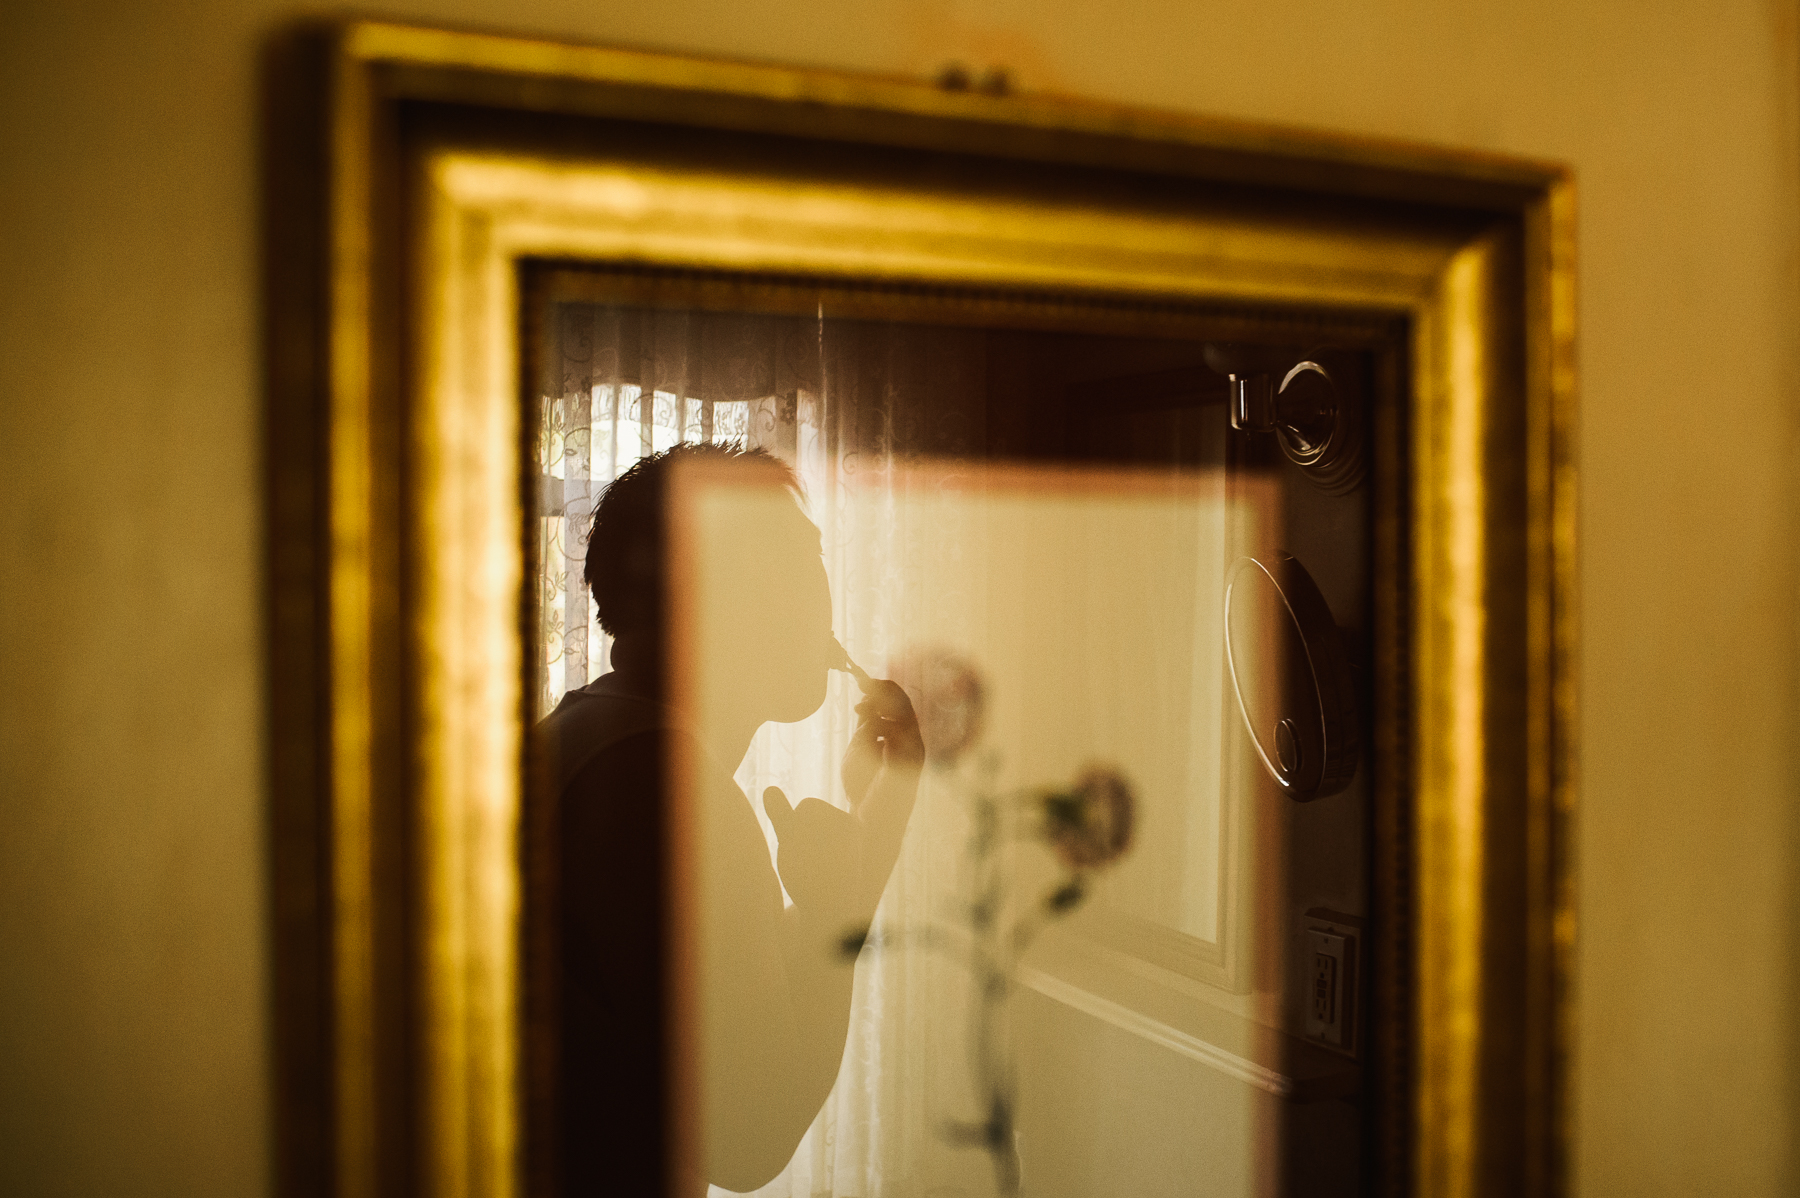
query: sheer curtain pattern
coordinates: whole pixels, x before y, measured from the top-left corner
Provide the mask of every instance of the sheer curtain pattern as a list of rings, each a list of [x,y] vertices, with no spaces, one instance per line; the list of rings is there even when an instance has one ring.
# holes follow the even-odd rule
[[[770,452],[794,467],[821,538],[839,638],[862,665],[878,674],[906,671],[907,631],[927,597],[917,592],[920,555],[953,552],[960,539],[909,520],[898,467],[915,455],[962,456],[979,451],[986,364],[980,335],[941,328],[784,317],[658,311],[569,303],[554,314],[539,440],[543,681],[537,698],[542,712],[607,669],[609,646],[582,581],[586,525],[603,488],[641,456],[682,442],[739,440]],[[984,1156],[947,1145],[939,1134],[944,1118],[970,1103],[963,1024],[965,971],[942,957],[901,947],[866,952],[858,967],[850,1035],[838,1083],[786,1170],[759,1193],[772,1198],[856,1198],[933,1192],[979,1195],[992,1185]],[[847,807],[837,772],[854,726],[855,686],[834,672],[826,704],[806,722],[763,727],[735,776],[748,797],[778,784],[793,800],[813,795]],[[881,927],[921,926],[947,914],[932,907],[954,892],[965,832],[960,799],[928,771],[907,843],[877,917]],[[758,802],[751,802],[773,852],[775,840]],[[744,636],[757,635],[748,613]]]
[[[683,442],[744,440],[749,432],[751,404],[745,399],[698,398],[688,385],[687,320],[584,305],[565,305],[555,321],[556,349],[551,358],[555,373],[543,397],[538,441],[541,626],[544,671],[538,697],[539,716],[552,710],[565,693],[606,673],[610,643],[582,581],[586,551],[585,528],[603,488],[640,458]]]

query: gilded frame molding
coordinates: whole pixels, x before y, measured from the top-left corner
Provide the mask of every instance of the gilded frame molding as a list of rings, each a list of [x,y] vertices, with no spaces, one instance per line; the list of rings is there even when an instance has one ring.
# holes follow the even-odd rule
[[[1414,914],[1406,1159],[1386,1189],[1431,1195],[1562,1194],[1568,1173],[1572,885],[1569,850],[1575,787],[1574,191],[1568,171],[1551,164],[1032,96],[992,97],[864,78],[359,21],[318,42],[321,193],[296,199],[318,240],[271,246],[272,437],[294,431],[312,451],[273,446],[273,564],[275,620],[272,667],[311,696],[316,722],[272,728],[274,755],[311,781],[276,781],[277,1001],[283,1020],[283,1174],[294,1193],[508,1195],[522,1191],[519,804],[522,781],[519,261],[605,259],[673,266],[1382,310],[1411,326],[1405,518],[1378,529],[1378,543],[1407,569],[1409,660],[1384,662],[1396,691],[1412,825],[1386,827]],[[927,152],[1082,178],[1110,203],[1034,199],[1028,183],[980,194],[957,184],[797,169],[808,145],[877,162],[882,151]],[[520,116],[569,130],[642,126],[771,138],[802,149],[762,170],[597,151],[592,140],[533,141]],[[299,478],[315,500],[283,515],[284,481]],[[287,1169],[309,1153],[328,1167]]]

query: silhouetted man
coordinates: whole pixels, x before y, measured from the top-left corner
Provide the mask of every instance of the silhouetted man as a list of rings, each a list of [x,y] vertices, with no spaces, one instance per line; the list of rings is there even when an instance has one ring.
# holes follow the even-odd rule
[[[693,783],[704,872],[699,882],[703,1121],[707,1180],[732,1190],[754,1190],[782,1170],[835,1082],[847,1035],[852,974],[844,939],[868,924],[898,853],[916,793],[924,752],[910,703],[897,685],[858,675],[865,694],[842,774],[854,813],[809,797],[796,808],[773,786],[762,797],[778,838],[779,884],[755,813],[731,777],[761,724],[806,719],[825,698],[828,669],[848,664],[832,633],[830,599],[817,530],[799,509],[794,475],[766,453],[721,446],[684,446],[640,461],[609,487],[595,512],[585,571],[604,628],[615,637],[612,672],[568,695],[543,725],[559,789],[560,1152],[567,1195],[649,1193],[665,1162],[665,1053],[671,1032],[663,1006],[665,878],[660,858],[670,762],[680,762]],[[667,497],[680,471],[701,472],[744,500],[729,529],[683,528],[713,582],[692,603],[730,606],[729,636],[700,609],[696,624],[716,631],[693,646],[706,681],[684,711],[668,702],[664,667]],[[794,903],[784,910],[782,884]]]

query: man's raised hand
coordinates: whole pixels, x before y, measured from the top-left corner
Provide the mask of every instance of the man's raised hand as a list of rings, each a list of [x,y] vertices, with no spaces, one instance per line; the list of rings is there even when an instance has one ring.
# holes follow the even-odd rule
[[[853,807],[859,810],[882,768],[897,776],[890,781],[913,786],[924,762],[924,747],[916,715],[906,691],[892,681],[865,677],[857,679],[865,695],[855,708],[859,721],[844,760],[841,777]]]
[[[857,817],[817,798],[807,798],[794,808],[780,788],[771,786],[763,792],[763,804],[778,838],[777,869],[783,885],[797,907],[806,912],[848,922],[868,917],[867,885],[862,870],[864,828]]]

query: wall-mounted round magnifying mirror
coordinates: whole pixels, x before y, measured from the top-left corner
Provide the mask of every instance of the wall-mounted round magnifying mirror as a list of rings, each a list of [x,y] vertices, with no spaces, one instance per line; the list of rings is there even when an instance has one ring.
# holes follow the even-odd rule
[[[1308,801],[1341,792],[1355,775],[1360,749],[1354,687],[1340,632],[1319,589],[1301,563],[1283,552],[1266,561],[1251,557],[1238,558],[1228,574],[1225,599],[1227,661],[1242,716],[1256,752],[1271,776],[1295,801]]]

